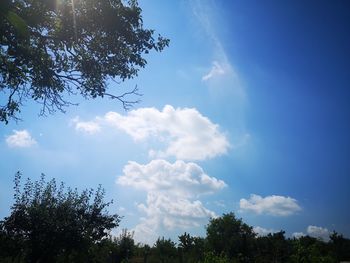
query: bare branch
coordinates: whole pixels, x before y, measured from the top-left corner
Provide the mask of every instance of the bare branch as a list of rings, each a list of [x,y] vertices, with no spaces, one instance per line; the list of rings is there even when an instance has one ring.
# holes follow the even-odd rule
[[[137,84],[134,89],[130,91],[117,96],[109,93],[103,93],[103,96],[106,96],[112,99],[116,99],[120,101],[122,103],[124,110],[129,111],[135,104],[140,103],[141,100],[140,99],[136,100],[127,100],[126,97],[130,95],[141,96],[144,94],[138,93],[138,89]]]

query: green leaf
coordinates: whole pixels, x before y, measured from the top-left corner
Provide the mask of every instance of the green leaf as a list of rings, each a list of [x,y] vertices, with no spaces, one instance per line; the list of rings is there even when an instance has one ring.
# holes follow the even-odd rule
[[[24,19],[19,16],[19,15],[12,11],[8,11],[5,17],[12,25],[16,30],[18,34],[25,38],[29,37],[29,30],[27,24]]]

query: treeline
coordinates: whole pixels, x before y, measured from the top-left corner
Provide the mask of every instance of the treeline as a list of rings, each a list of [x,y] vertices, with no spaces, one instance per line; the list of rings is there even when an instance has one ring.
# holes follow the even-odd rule
[[[110,254],[104,253],[97,255],[101,262],[112,262],[157,263],[161,262],[168,263],[214,263],[245,262],[270,263],[278,262],[303,263],[341,262],[350,259],[350,240],[336,233],[331,234],[329,242],[325,242],[320,239],[308,236],[304,236],[299,238],[286,238],[283,231],[258,237],[253,233],[251,228],[235,217],[233,213],[229,213],[210,221],[207,227],[207,233],[206,237],[198,237],[192,236],[186,232],[178,237],[177,244],[170,239],[160,238],[152,246],[140,244],[135,244],[132,233],[123,230],[122,234],[117,238],[104,240],[104,246],[108,247]]]
[[[277,262],[308,262],[312,263],[350,261],[350,240],[335,232],[332,233],[327,241],[308,236],[297,238],[286,238],[284,231],[269,234],[265,236],[257,236],[252,227],[235,217],[233,213],[224,214],[220,217],[211,219],[206,227],[206,237],[195,237],[187,233],[181,234],[175,242],[169,239],[160,238],[151,246],[143,244],[136,244],[132,233],[125,230],[117,237],[111,237],[110,230],[118,226],[121,218],[117,215],[109,215],[106,208],[111,204],[103,201],[104,192],[100,186],[97,191],[85,190],[80,193],[75,189],[66,188],[64,184],[57,185],[54,179],[46,183],[44,175],[39,181],[32,182],[28,179],[22,188],[21,183],[21,173],[15,175],[14,202],[11,208],[11,214],[0,222],[0,262],[109,262],[114,263],[125,262],[156,263],[160,262],[199,263],[252,262],[264,263]]]

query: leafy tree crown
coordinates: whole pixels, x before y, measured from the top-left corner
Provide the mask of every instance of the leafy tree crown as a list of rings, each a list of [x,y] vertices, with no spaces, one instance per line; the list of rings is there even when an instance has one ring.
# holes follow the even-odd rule
[[[2,0],[0,4],[0,91],[7,95],[5,101],[0,101],[0,121],[7,123],[10,118],[18,118],[16,114],[20,111],[20,106],[25,99],[31,99],[42,104],[41,114],[50,113],[58,109],[64,111],[65,106],[73,104],[65,99],[66,95],[79,93],[86,98],[109,97],[121,101],[124,108],[128,109],[135,101],[128,100],[126,96],[132,94],[139,95],[136,88],[132,91],[117,95],[107,92],[107,83],[111,80],[118,82],[135,77],[140,69],[144,67],[147,62],[143,55],[152,50],[161,51],[169,44],[169,40],[159,35],[155,36],[154,30],[143,28],[142,11],[136,0],[125,1],[115,0]]]

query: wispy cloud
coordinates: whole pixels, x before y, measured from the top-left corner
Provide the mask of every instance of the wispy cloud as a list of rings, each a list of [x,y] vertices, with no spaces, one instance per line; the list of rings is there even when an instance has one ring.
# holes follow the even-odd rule
[[[243,211],[248,211],[253,212],[257,214],[267,214],[277,216],[288,216],[296,213],[301,210],[301,207],[298,205],[297,200],[290,197],[280,196],[275,195],[264,197],[264,198],[256,194],[252,194],[249,199],[244,199],[244,198],[240,200],[240,209]]]
[[[212,78],[214,78],[218,76],[226,74],[228,72],[227,69],[226,67],[225,69],[225,65],[221,65],[218,61],[213,61],[213,64],[211,70],[207,73],[209,74],[204,75],[202,78],[203,81],[206,81]],[[227,68],[227,65],[226,66]]]
[[[35,140],[27,130],[23,130],[17,131],[18,130],[13,130],[13,134],[6,137],[6,142],[9,147],[14,148],[23,148],[30,147],[37,144],[36,140]]]
[[[213,47],[212,60],[212,66],[208,70],[202,77],[202,81],[206,82],[211,86],[215,86],[215,88],[225,89],[229,89],[234,90],[236,95],[238,95],[241,99],[245,97],[245,92],[238,74],[230,60],[227,55],[227,54],[217,33],[217,29],[214,25],[216,18],[215,13],[219,12],[215,6],[214,2],[208,1],[191,1],[191,6],[193,15],[197,19],[198,23],[203,30],[206,38],[211,42]],[[216,80],[220,78],[220,82],[211,82],[211,80]]]
[[[147,192],[147,199],[145,203],[138,204],[138,209],[146,215],[135,228],[135,237],[139,241],[146,242],[150,242],[151,237],[156,238],[162,230],[177,229],[181,229],[198,226],[209,218],[216,216],[214,212],[206,208],[198,198],[202,195],[217,192],[226,186],[225,182],[209,176],[205,173],[201,167],[194,163],[187,163],[183,161],[177,161],[174,163],[170,163],[164,160],[154,160],[145,165],[139,164],[135,162],[130,162],[123,168],[123,175],[117,178],[117,184],[131,187]]]
[[[153,138],[166,145],[164,150],[158,150],[150,149],[149,153],[151,158],[163,158],[172,156],[182,160],[202,160],[212,158],[226,153],[230,146],[227,138],[220,130],[218,125],[213,123],[210,119],[204,116],[194,108],[175,108],[167,104],[161,111],[155,108],[142,108],[130,111],[127,115],[122,115],[116,112],[109,112],[103,117],[97,117],[94,121],[84,122],[79,122],[79,129],[86,129],[92,132],[99,130],[101,124],[114,127],[125,132],[135,140],[140,141]]]

